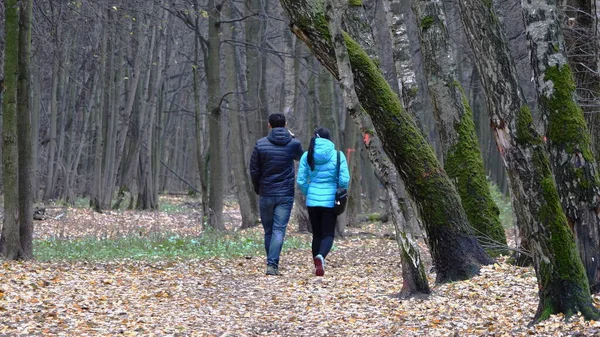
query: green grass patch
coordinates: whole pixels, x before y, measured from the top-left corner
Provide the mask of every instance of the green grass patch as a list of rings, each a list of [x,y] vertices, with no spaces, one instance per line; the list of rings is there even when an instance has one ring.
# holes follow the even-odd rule
[[[164,260],[218,257],[227,258],[264,255],[263,235],[259,233],[229,232],[219,232],[208,230],[198,237],[185,237],[168,233],[159,233],[146,236],[130,236],[113,239],[100,239],[92,237],[68,240],[62,239],[39,240],[34,242],[34,253],[37,260],[42,261],[98,261],[126,259],[141,260]],[[284,250],[299,248],[308,249],[310,245],[306,237],[287,236],[284,245]]]
[[[493,200],[498,207],[500,212],[499,217],[503,228],[512,228],[514,223],[514,218],[513,213],[510,196],[503,195],[496,184],[490,182],[490,192]]]
[[[159,210],[163,212],[171,214],[176,213],[189,213],[190,209],[184,205],[182,204],[164,203],[164,202],[159,204]]]

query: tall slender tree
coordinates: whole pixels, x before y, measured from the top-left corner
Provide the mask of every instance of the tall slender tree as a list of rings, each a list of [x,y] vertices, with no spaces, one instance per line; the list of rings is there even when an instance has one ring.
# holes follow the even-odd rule
[[[220,62],[221,48],[221,41],[220,37],[221,31],[220,22],[222,5],[214,0],[208,0],[208,6],[209,24],[208,31],[208,58],[205,71],[207,76],[207,110],[210,114],[209,123],[210,145],[210,169],[209,202],[210,213],[209,216],[209,224],[216,229],[224,229],[223,216],[224,181],[225,177],[223,170],[223,162],[221,98]]]
[[[2,154],[4,191],[4,218],[2,230],[0,237],[0,255],[6,259],[11,260],[20,259],[23,255],[23,249],[21,245],[19,222],[19,210],[18,165],[17,136],[17,97],[19,45],[19,6],[17,0],[9,0],[4,2],[5,30],[4,81],[2,86],[4,90],[3,97],[3,113],[2,117],[3,125],[3,149]]]
[[[18,164],[19,228],[21,249],[22,251],[20,258],[25,259],[29,259],[33,258],[33,212],[32,165],[32,132],[31,125],[32,113],[30,107],[30,84],[31,80],[30,69],[31,24],[32,6],[33,0],[24,0],[20,2],[20,12],[18,42],[18,77],[17,100],[17,124]]]

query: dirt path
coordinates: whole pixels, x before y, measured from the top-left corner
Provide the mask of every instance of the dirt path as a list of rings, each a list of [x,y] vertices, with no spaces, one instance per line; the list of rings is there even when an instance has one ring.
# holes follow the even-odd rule
[[[266,277],[264,256],[167,262],[120,261],[107,263],[15,263],[3,263],[0,268],[0,336],[117,336],[121,335],[156,336],[522,336],[571,336],[578,331],[587,336],[600,335],[600,323],[584,322],[576,317],[566,324],[559,316],[530,328],[526,327],[538,306],[534,273],[531,268],[519,268],[501,263],[483,268],[481,275],[468,281],[442,285],[433,285],[433,275],[429,275],[433,293],[428,299],[399,300],[394,296],[401,290],[402,282],[399,258],[396,243],[380,234],[390,232],[390,227],[368,227],[350,230],[354,233],[370,232],[376,235],[353,235],[345,240],[338,240],[327,262],[325,277],[314,277],[309,249],[283,251],[281,265],[282,277]],[[308,235],[289,233],[309,240]]]

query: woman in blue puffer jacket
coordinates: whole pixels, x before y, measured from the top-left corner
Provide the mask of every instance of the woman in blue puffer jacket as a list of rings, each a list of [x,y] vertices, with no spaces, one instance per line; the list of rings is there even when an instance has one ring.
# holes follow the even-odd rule
[[[319,126],[315,131],[311,139],[308,151],[304,153],[300,160],[297,182],[300,189],[305,196],[309,217],[313,229],[312,251],[316,276],[324,276],[325,259],[333,244],[337,216],[333,211],[335,195],[337,187],[348,188],[350,176],[346,159],[344,153],[340,152],[340,164],[339,173],[337,177],[337,152],[332,141],[329,129]]]

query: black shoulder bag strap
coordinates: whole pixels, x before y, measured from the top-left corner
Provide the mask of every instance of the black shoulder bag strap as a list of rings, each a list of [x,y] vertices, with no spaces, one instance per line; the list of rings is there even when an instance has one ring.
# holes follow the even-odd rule
[[[336,174],[336,191],[339,187],[339,183],[340,165],[340,153],[341,152],[337,151],[337,155]]]

